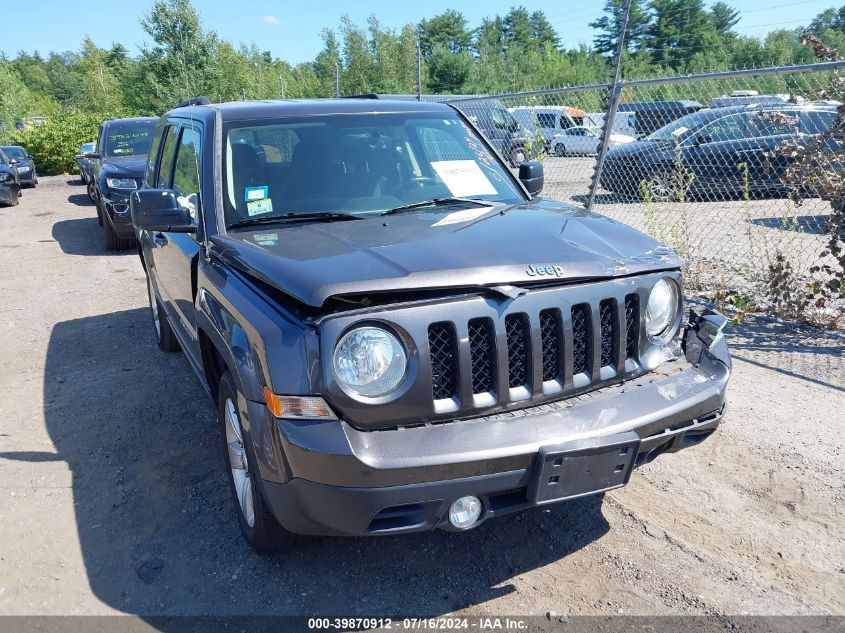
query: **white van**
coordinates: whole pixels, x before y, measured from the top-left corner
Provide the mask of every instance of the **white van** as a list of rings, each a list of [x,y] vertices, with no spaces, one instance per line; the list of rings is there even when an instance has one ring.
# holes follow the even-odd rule
[[[532,132],[540,130],[547,149],[549,151],[552,138],[570,128],[582,125],[585,121],[581,120],[576,121],[568,112],[566,106],[517,106],[508,109],[518,122]]]
[[[636,122],[636,112],[625,112],[617,111],[611,131],[612,135],[613,134],[637,137]],[[597,127],[602,128],[606,114],[602,112],[600,113],[588,113],[589,122],[584,124],[587,126]]]

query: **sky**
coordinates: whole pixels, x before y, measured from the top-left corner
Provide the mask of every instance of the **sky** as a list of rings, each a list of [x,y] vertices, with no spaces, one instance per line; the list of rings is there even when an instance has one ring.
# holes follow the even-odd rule
[[[236,44],[254,42],[259,48],[293,64],[312,60],[322,48],[321,30],[326,27],[336,28],[342,14],[348,14],[356,24],[365,26],[368,15],[376,14],[385,26],[397,29],[407,23],[415,23],[451,8],[459,9],[468,19],[470,28],[477,26],[482,18],[505,14],[511,6],[522,4],[530,11],[543,10],[560,36],[563,47],[572,48],[581,43],[591,43],[594,31],[587,25],[602,15],[603,0],[574,3],[557,0],[487,0],[462,3],[456,0],[429,0],[423,3],[388,0],[370,0],[363,2],[328,0],[285,2],[276,0],[194,0],[193,4],[200,12],[205,28],[215,30],[223,38]],[[148,39],[138,21],[152,5],[152,0],[87,0],[80,2],[69,0],[39,0],[37,17],[28,2],[3,2],[2,14],[5,27],[0,32],[0,51],[12,57],[20,50],[37,51],[45,55],[52,51],[79,50],[82,39],[87,33],[99,47],[106,48],[119,41],[134,55]],[[741,20],[735,29],[741,33],[760,37],[777,28],[794,28],[807,25],[814,16],[826,8],[839,6],[837,0],[726,0],[740,12]],[[708,6],[716,0],[705,0]]]

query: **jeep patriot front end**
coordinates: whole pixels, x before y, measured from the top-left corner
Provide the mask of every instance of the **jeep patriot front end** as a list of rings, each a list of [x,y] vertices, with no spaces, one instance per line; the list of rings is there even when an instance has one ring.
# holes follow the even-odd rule
[[[682,314],[681,258],[653,239],[622,224],[575,207],[537,197],[543,185],[542,164],[522,163],[518,179],[467,119],[449,105],[364,99],[216,104],[199,100],[163,115],[153,139],[145,187],[131,195],[131,212],[145,269],[156,336],[162,350],[182,349],[216,404],[225,459],[240,526],[251,545],[263,553],[291,545],[294,534],[375,535],[434,529],[465,530],[499,514],[601,492],[625,485],[634,468],[660,455],[699,443],[715,430],[723,414],[730,361],[718,313]]]

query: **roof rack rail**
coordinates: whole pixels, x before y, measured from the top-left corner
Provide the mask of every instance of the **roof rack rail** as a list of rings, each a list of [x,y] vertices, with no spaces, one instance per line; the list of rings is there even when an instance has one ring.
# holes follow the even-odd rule
[[[351,99],[382,99],[379,95],[375,93],[361,93],[363,94],[351,95],[340,95],[336,98]]]
[[[176,104],[174,108],[179,108],[197,105],[207,105],[211,104],[210,98],[206,96],[200,96],[198,97],[192,98],[184,100]]]

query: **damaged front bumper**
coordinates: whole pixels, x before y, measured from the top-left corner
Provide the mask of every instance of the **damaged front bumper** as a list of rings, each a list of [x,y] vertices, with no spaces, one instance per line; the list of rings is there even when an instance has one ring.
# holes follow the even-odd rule
[[[449,505],[460,496],[476,495],[484,505],[479,523],[493,517],[543,503],[605,491],[625,484],[632,469],[660,455],[698,444],[712,433],[721,421],[731,362],[723,331],[726,318],[708,310],[701,315],[692,314],[684,337],[684,357],[667,363],[644,376],[565,400],[513,412],[452,423],[379,431],[361,431],[342,421],[308,422],[281,419],[268,422],[275,425],[279,444],[277,457],[259,449],[265,497],[280,523],[291,532],[311,534],[386,534],[450,527],[447,518]],[[578,457],[619,447],[628,455],[615,478],[587,475],[581,470],[571,477],[579,480],[563,497],[538,492],[538,481],[546,483],[548,463],[562,461],[555,455]],[[268,415],[259,403],[248,403],[251,420]],[[273,475],[270,462],[285,464],[282,476]]]

